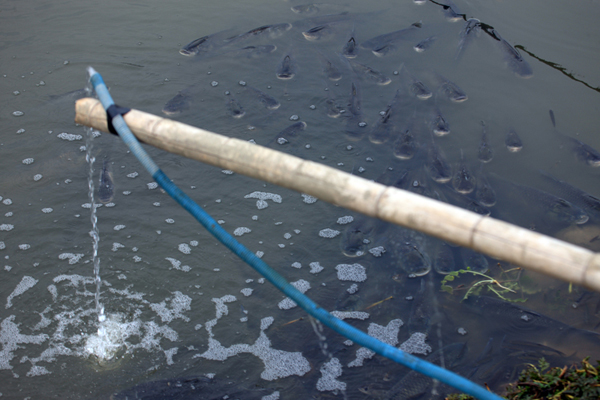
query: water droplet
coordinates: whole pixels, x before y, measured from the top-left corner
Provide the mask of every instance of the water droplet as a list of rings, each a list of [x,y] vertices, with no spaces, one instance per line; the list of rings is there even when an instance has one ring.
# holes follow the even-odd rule
[[[11,114],[13,115],[19,117],[17,116],[22,116],[24,113],[21,111],[15,111]]]

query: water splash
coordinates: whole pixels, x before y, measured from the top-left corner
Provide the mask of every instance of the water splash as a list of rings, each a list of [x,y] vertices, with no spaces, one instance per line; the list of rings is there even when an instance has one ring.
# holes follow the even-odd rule
[[[95,191],[93,178],[94,174],[94,166],[95,158],[93,155],[93,140],[99,133],[90,128],[86,128],[86,160],[89,165],[88,184],[88,195],[91,207],[90,206],[91,212],[90,218],[92,225],[92,230],[89,232],[92,239],[93,251],[93,261],[95,282],[96,286],[95,297],[95,301],[96,311],[98,315],[98,321],[102,323],[106,318],[104,311],[104,307],[100,301],[100,291],[102,282],[100,276],[100,259],[98,256],[98,251],[100,238],[99,231],[97,224],[96,206],[94,196]]]

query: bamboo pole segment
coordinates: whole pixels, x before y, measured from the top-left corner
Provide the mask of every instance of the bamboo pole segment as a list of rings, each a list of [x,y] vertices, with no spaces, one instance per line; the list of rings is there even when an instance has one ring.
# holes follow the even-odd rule
[[[550,276],[600,291],[600,255],[589,250],[489,217],[485,217],[467,210],[399,189],[382,185],[314,162],[308,161],[238,139],[231,138],[136,110],[132,110],[124,116],[126,123],[138,139],[147,144],[176,154],[311,195],[330,203],[434,236],[439,238]],[[75,122],[103,131],[108,132],[106,113],[99,100],[89,98],[77,100]]]

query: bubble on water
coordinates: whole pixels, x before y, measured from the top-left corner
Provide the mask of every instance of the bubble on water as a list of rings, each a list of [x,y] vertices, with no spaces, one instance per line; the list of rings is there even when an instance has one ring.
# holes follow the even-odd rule
[[[322,375],[319,379],[316,385],[317,390],[322,391],[346,390],[346,383],[336,380],[337,377],[341,376],[342,372],[342,366],[338,358],[331,358],[331,360],[326,363],[324,363],[320,370]]]
[[[351,216],[344,216],[337,219],[337,223],[341,225],[348,224],[354,221],[354,218]]]
[[[293,115],[288,118],[292,121],[296,121],[299,120],[299,116],[297,115]]]
[[[115,203],[111,202],[103,205],[106,207],[109,208],[115,207],[116,205]]]
[[[185,243],[183,243],[178,245],[178,250],[184,254],[189,254],[191,253],[191,249],[189,245]]]
[[[276,140],[279,145],[283,145],[289,142],[288,140],[282,137],[278,137],[277,140]]]
[[[291,282],[291,285],[298,289],[302,293],[304,293],[311,288],[310,283],[302,279],[295,282]],[[287,297],[277,304],[279,308],[285,310],[293,308],[297,306],[297,305],[293,300]]]
[[[218,82],[216,81],[212,81],[211,84],[211,86],[215,87],[218,86]]]
[[[253,291],[253,289],[249,288],[245,288],[240,291],[243,295],[247,297],[251,295]]]
[[[244,198],[251,198],[258,199],[256,204],[258,209],[263,209],[269,206],[266,200],[270,200],[276,203],[282,203],[282,197],[278,194],[263,192],[256,191],[244,196]]]
[[[4,250],[6,247],[5,243],[2,241],[0,241],[0,250]]]
[[[11,266],[7,265],[5,265],[4,268],[5,271],[9,271],[13,268]]]
[[[158,187],[158,183],[154,182],[149,182],[151,183],[147,183],[147,188],[151,190],[153,190],[157,188]]]
[[[367,157],[366,156],[365,161],[369,162],[373,162],[374,161],[372,157]]]
[[[224,224],[225,222],[226,221],[219,219],[221,220],[217,220],[217,223],[220,225]]]
[[[140,173],[134,172],[131,173],[126,175],[128,178],[136,178],[139,174]]]
[[[362,121],[358,123],[358,126],[361,127],[366,127],[367,125],[367,123],[363,121]]]
[[[126,196],[130,195],[132,192],[130,191],[123,191],[122,194]]]
[[[194,247],[197,247],[199,244],[199,242],[195,240],[191,240],[193,241],[190,241],[190,245]]]
[[[14,116],[18,116],[16,117],[21,116],[25,114],[21,111],[16,111],[12,112],[13,117]]]
[[[365,170],[365,168],[361,167],[359,167],[358,170],[359,173],[363,173]]]
[[[8,224],[1,224],[0,227],[0,231],[12,231],[10,230],[14,229],[14,225]]]
[[[13,216],[13,212],[12,211],[10,212],[5,213],[5,217],[11,217]]]
[[[13,203],[11,199],[7,198],[2,201],[2,203],[6,205],[11,205]]]
[[[118,249],[126,247],[122,244],[117,242],[114,242],[112,246],[112,251],[115,252],[116,252]]]
[[[403,324],[402,319],[394,319],[389,322],[387,326],[382,326],[375,323],[371,323],[368,328],[368,335],[392,346],[396,346],[398,342],[398,335],[399,329]],[[366,348],[362,347],[356,351],[356,359],[348,364],[349,367],[353,367],[362,366],[364,360],[372,358],[375,354],[374,352]]]
[[[21,250],[28,250],[31,246],[28,244],[22,244],[17,247]]]
[[[12,300],[17,296],[19,296],[34,286],[39,281],[29,276],[24,276],[21,281],[7,298],[6,309],[12,307]]]
[[[234,174],[234,172],[230,170],[223,170],[221,171],[223,174],[230,175]]]
[[[35,176],[34,174],[33,180],[37,182],[38,181],[42,179],[43,178],[42,174],[36,174]]]
[[[319,262],[312,262],[309,264],[310,268],[310,273],[312,274],[316,274],[320,272],[325,268],[321,266]]]
[[[381,257],[386,251],[384,247],[382,246],[378,246],[367,250],[375,257]]]
[[[238,82],[240,86],[246,86],[246,82],[242,80],[241,80]]]
[[[34,159],[32,158],[27,158],[22,160],[22,163],[28,165],[32,164],[34,161]]]
[[[20,91],[16,90],[12,92],[14,93],[13,94],[16,96],[20,94]]]
[[[411,335],[409,339],[401,344],[398,348],[403,351],[412,354],[419,354],[426,355],[432,351],[432,349],[425,341],[426,337],[426,333],[416,332]]]
[[[259,258],[262,258],[264,256],[264,252],[259,250],[260,251],[256,251],[255,255]]]
[[[164,220],[166,221],[165,222],[169,224],[173,224],[175,223],[174,219],[168,218]]]
[[[295,262],[290,265],[294,268],[300,269],[302,267],[301,264],[302,263],[296,262]]]
[[[12,369],[10,362],[14,357],[13,352],[22,347],[20,344],[41,344],[50,338],[46,334],[32,335],[21,334],[19,330],[19,324],[14,323],[15,315],[12,315],[3,319],[0,325],[0,343],[2,343],[2,351],[0,359],[0,370],[7,370]]]
[[[173,298],[167,298],[160,303],[156,303],[150,304],[150,308],[160,316],[163,323],[164,322],[169,323],[175,319],[181,319],[188,323],[191,320],[182,313],[191,309],[191,303],[192,299],[188,296],[176,290],[173,294]],[[170,300],[169,304],[166,303]]]
[[[320,231],[319,234],[320,237],[329,238],[333,238],[339,235],[340,233],[340,231],[335,230],[327,228]]]
[[[532,319],[529,315],[525,314],[523,314],[520,318],[524,321],[528,322],[529,321]]]
[[[66,59],[63,63],[64,65],[68,65],[69,63],[68,59],[67,61]]]
[[[467,332],[465,328],[461,327],[460,326],[457,330],[457,331],[460,335],[464,335],[463,336],[467,334]]]
[[[258,220],[258,216],[256,215],[254,215],[250,218],[255,221]]]
[[[251,231],[252,230],[246,227],[237,227],[233,232],[234,236],[241,236],[247,233],[250,233]]]
[[[354,282],[347,290],[347,291],[349,294],[353,294],[357,292],[358,290],[358,285],[355,283]]]
[[[85,254],[78,253],[80,254],[68,253],[63,253],[58,256],[59,260],[64,260],[68,259],[69,260],[69,264],[75,264],[79,262],[84,255]]]
[[[136,256],[133,257],[134,262],[137,262],[135,263],[142,261],[142,258],[136,255]]]
[[[83,135],[71,134],[64,132],[61,133],[57,135],[57,137],[63,140],[70,141],[78,141],[83,139]]]
[[[315,197],[305,194],[301,194],[301,195],[303,198],[303,202],[307,204],[311,204],[315,203],[318,199]]]
[[[353,319],[364,320],[368,319],[371,315],[367,312],[359,311],[332,311],[331,314],[332,315],[337,318],[342,320],[347,319]]]
[[[112,228],[116,231],[119,231],[125,228],[126,226],[121,224],[119,225],[114,226],[114,228]]]
[[[267,395],[262,397],[261,400],[279,400],[280,398],[280,392],[278,391],[276,391],[269,395]]]
[[[25,129],[22,128],[16,131],[17,134],[21,134],[25,132]]]
[[[182,266],[180,261],[176,259],[169,257],[164,258],[169,261],[174,269],[179,270],[184,272],[188,272],[192,269],[190,267],[186,265]]]
[[[364,282],[367,278],[366,271],[365,267],[357,263],[351,265],[349,264],[340,264],[335,267],[337,274],[339,280],[344,281]]]

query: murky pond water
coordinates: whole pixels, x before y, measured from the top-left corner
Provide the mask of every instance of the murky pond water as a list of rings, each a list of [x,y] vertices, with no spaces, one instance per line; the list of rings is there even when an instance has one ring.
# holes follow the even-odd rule
[[[221,245],[159,189],[117,137],[105,133],[93,139],[94,184],[114,185],[114,194],[96,191],[102,304],[108,319],[100,326],[96,310],[85,129],[74,124],[73,100],[83,94],[89,64],[102,74],[116,103],[159,115],[169,100],[182,93],[171,118],[233,137],[245,139],[368,178],[399,184],[468,208],[465,198],[480,200],[496,217],[598,250],[598,215],[588,211],[589,221],[565,218],[554,202],[530,187],[571,199],[546,173],[600,198],[597,168],[581,143],[600,149],[599,126],[600,49],[596,3],[529,2],[525,4],[456,2],[457,22],[438,3],[333,1],[301,14],[291,10],[298,2],[254,0],[243,2],[106,2],[96,7],[77,2],[8,1],[0,4],[0,48],[4,57],[0,70],[0,197],[1,290],[7,302],[0,313],[0,391],[5,398],[125,398],[135,385],[161,399],[170,387],[182,396],[259,398],[270,395],[284,399],[335,396],[351,398],[410,396],[402,380],[408,370],[378,357],[368,358],[358,347],[326,329],[318,335],[306,315]],[[456,261],[455,269],[483,263],[474,256],[424,237],[392,229],[307,196],[149,148],[160,167],[230,232],[329,311],[361,311],[346,321],[383,340],[434,359],[445,348],[448,368],[499,391],[525,365],[543,356],[560,367],[589,355],[599,357],[600,296],[526,271],[512,271],[506,263],[486,258],[487,274],[518,291],[505,297],[528,300],[512,306],[487,289],[461,303],[469,287],[485,278],[464,276],[451,283],[453,295],[440,290],[444,268],[435,256],[440,247]],[[433,142],[441,150],[455,174],[461,163],[474,175],[480,188],[486,179],[497,195],[495,205],[480,193],[460,194],[460,182],[435,183],[423,169]],[[265,25],[288,24],[218,44],[206,54],[184,57],[178,50],[199,37],[215,33],[226,39]],[[478,159],[484,121],[493,161],[483,164]],[[439,112],[449,124],[449,135],[432,135],[432,118]],[[338,56],[352,36],[362,45],[354,59]],[[409,278],[406,271],[414,261],[433,269],[423,277]],[[449,100],[446,79],[467,93],[468,101]],[[275,75],[288,54],[294,76],[284,81]],[[510,152],[506,143],[511,128],[519,137],[523,149]],[[278,100],[280,107],[266,105],[252,87]],[[452,358],[456,342],[468,344],[466,355]],[[389,105],[392,136],[385,142],[387,122],[381,122]],[[328,61],[342,73],[339,80],[328,79]],[[464,16],[480,20],[467,36]],[[400,38],[374,37],[407,28]],[[307,125],[294,131],[280,132],[299,120]],[[419,80],[434,93],[412,91]],[[421,53],[412,47],[430,37]],[[344,112],[335,118],[335,105]]]

